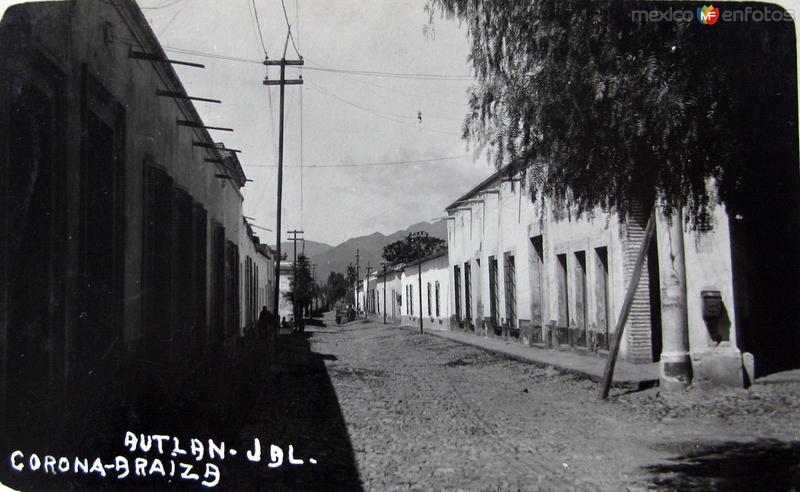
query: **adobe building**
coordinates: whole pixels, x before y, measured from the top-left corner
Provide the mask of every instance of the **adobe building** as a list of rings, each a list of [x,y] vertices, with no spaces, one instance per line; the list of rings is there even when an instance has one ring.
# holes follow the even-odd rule
[[[400,283],[400,287],[402,291],[401,320],[402,325],[419,326],[420,316],[422,319],[423,329],[445,330],[449,328],[451,313],[449,300],[450,296],[450,274],[448,260],[448,252],[445,250],[414,262],[406,263],[403,267]]]
[[[266,244],[261,244],[260,239],[253,231],[252,227],[243,216],[239,243],[241,247],[240,270],[241,286],[240,299],[242,316],[239,334],[243,337],[246,333],[255,331],[257,323],[262,307],[266,306],[270,312],[274,312],[272,306],[274,302],[271,287],[274,281],[274,266],[272,250]]]
[[[139,366],[152,386],[179,381],[198,364],[234,346],[263,294],[270,259],[257,251],[241,214],[245,177],[236,153],[213,139],[188,95],[139,7],[131,0],[109,2],[79,0],[17,4],[7,8],[0,24],[0,104],[0,222],[0,410],[8,402],[7,415],[46,414],[47,402],[70,403],[63,398],[77,389],[110,387],[122,367]]]
[[[387,323],[392,323],[399,322],[401,317],[402,301],[401,291],[402,293],[401,280],[403,269],[403,265],[397,265],[386,268],[386,271],[379,271],[376,275],[376,284],[377,312],[382,318],[385,312]]]
[[[294,316],[293,303],[291,298],[292,286],[292,282],[294,271],[292,261],[282,260],[280,263],[280,277],[278,314],[281,321],[284,317],[288,321],[294,321]]]
[[[735,386],[747,385],[755,376],[800,365],[798,337],[798,255],[798,194],[776,189],[775,175],[787,174],[799,184],[797,169],[789,167],[768,174],[759,185],[774,190],[776,205],[752,200],[738,213],[730,213],[723,204],[715,207],[701,230],[692,230],[682,221],[670,220],[661,213],[655,213],[656,233],[646,257],[620,347],[620,357],[635,364],[661,363],[662,385],[682,387],[692,381],[708,381]],[[541,197],[532,203],[518,176],[499,171],[447,206],[449,267],[452,281],[450,327],[488,337],[499,337],[532,346],[563,349],[605,356],[619,316],[639,248],[642,243],[648,214],[640,208],[623,225],[616,214],[597,209],[583,216],[568,208],[557,208]],[[792,205],[780,213],[776,204]]]

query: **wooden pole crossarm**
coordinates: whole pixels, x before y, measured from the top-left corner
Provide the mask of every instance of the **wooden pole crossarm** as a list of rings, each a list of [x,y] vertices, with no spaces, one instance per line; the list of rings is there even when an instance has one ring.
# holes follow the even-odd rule
[[[267,66],[282,66],[280,65],[287,66],[289,65],[294,66],[300,66],[304,65],[304,61],[302,58],[298,60],[284,60],[286,59],[274,60],[267,59],[262,63]]]
[[[231,128],[211,126],[207,126],[200,123],[190,121],[186,120],[177,120],[177,126],[183,126],[193,128],[197,128],[210,130],[227,131],[232,132],[235,131]]]
[[[169,97],[177,99],[192,100],[205,102],[216,103],[221,103],[221,100],[207,98],[188,96],[188,95],[177,92],[158,89],[156,92],[157,95],[163,97]]]
[[[300,79],[278,80],[271,80],[265,79],[262,84],[268,86],[279,85],[303,85],[303,80],[301,77]]]
[[[129,57],[135,59],[139,59],[157,62],[167,63],[188,66],[199,68],[205,68],[205,65],[198,63],[174,60],[162,57],[156,54],[137,51],[130,49],[129,52]]]

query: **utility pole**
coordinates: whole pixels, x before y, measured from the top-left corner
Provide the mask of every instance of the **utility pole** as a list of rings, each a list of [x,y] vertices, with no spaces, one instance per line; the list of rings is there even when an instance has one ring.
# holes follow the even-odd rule
[[[421,272],[422,256],[423,250],[420,246],[420,242],[423,238],[427,238],[428,234],[423,231],[413,233],[409,234],[409,242],[412,242],[415,246],[415,256],[417,257],[418,273],[419,303],[419,322],[420,334],[424,334],[423,325],[423,320],[422,313],[423,315],[422,296],[422,277]]]
[[[277,334],[277,330],[280,325],[279,307],[280,285],[281,239],[282,188],[284,135],[284,101],[285,85],[299,85],[303,83],[302,76],[298,79],[286,80],[285,75],[285,69],[286,65],[295,66],[301,66],[305,64],[301,56],[299,60],[285,60],[290,33],[287,33],[283,54],[281,60],[271,60],[265,56],[264,66],[280,66],[280,79],[276,81],[265,78],[263,86],[279,85],[280,89],[279,120],[279,141],[278,164],[277,197],[276,240],[276,257],[275,280],[273,333]],[[273,340],[272,346],[276,345]]]
[[[317,289],[315,289],[314,302],[314,310],[316,311],[319,307],[318,297],[319,297],[319,287],[317,284]],[[317,264],[311,264],[312,272],[312,278],[315,284],[316,284],[316,278]],[[304,246],[305,242],[303,242]]]
[[[366,277],[366,286],[364,290],[365,300],[365,320],[368,319],[368,310],[371,305],[368,301],[367,293],[369,289],[369,277],[371,270],[371,263],[369,260],[366,269],[367,270]]]
[[[286,239],[293,242],[293,274],[292,281],[294,282],[294,286],[292,290],[292,297],[293,311],[295,319],[295,326],[298,322],[297,317],[296,293],[297,287],[297,276],[296,278],[297,271],[296,267],[297,255],[297,249],[296,247],[297,241],[304,241],[304,239],[296,237],[299,234],[303,234],[303,231],[294,230],[290,231],[287,231],[287,235],[291,233],[292,237]],[[301,315],[302,318],[302,312]]]
[[[358,283],[360,280],[360,269],[359,265],[360,255],[358,248],[355,257],[356,255],[356,284],[354,287],[355,291],[354,294],[356,302],[356,315],[360,309],[358,295]]]
[[[387,317],[386,308],[387,305],[386,300],[386,284],[387,270],[388,262],[384,261],[381,264],[383,268],[383,323],[386,324],[386,315]]]

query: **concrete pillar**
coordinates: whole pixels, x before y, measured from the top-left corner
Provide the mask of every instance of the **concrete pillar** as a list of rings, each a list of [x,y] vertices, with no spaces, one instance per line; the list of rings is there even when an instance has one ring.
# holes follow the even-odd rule
[[[671,217],[666,216],[662,208],[657,206],[656,221],[661,298],[662,350],[660,360],[660,387],[668,391],[681,390],[691,383],[692,371],[689,349],[684,245],[683,238],[683,214],[681,208],[673,209]]]

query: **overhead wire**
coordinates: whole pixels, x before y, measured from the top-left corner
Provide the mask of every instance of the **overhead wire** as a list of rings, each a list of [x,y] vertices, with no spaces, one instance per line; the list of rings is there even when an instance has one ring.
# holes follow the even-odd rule
[[[461,159],[467,158],[472,156],[472,154],[456,155],[422,159],[371,162],[351,163],[325,164],[319,164],[305,165],[304,168],[341,168],[364,167],[384,167],[410,165]],[[260,165],[256,164],[243,165],[249,167],[277,167],[277,165],[265,164]],[[284,168],[300,168],[300,166],[284,166]]]
[[[303,92],[303,86],[301,85],[299,89],[299,99],[300,146],[300,225],[300,229],[304,231],[304,181],[303,166],[304,162],[303,155]],[[299,7],[298,0],[295,0],[295,24],[297,28],[297,44],[300,45],[300,38]],[[295,49],[301,59],[303,57],[299,55],[299,50]],[[301,76],[302,79],[302,70],[300,70]],[[285,4],[284,7],[284,14],[285,10]]]
[[[248,1],[248,8],[251,18],[251,23],[256,40],[257,48],[260,47],[266,59],[267,54],[266,45],[263,36],[263,32],[260,25],[260,20],[257,7],[255,0]],[[267,102],[269,113],[269,124],[271,148],[275,157],[278,153],[275,135],[274,112],[272,102],[271,87],[267,85]],[[266,204],[267,198],[266,191],[271,180],[266,176],[271,176],[271,172],[264,176],[264,182],[260,189],[263,190],[262,197],[258,200],[260,205]]]
[[[267,51],[264,41],[263,35],[260,24],[257,7],[255,3],[255,0],[251,0],[255,17],[256,24],[258,31],[259,37],[263,51],[266,57]]]
[[[425,127],[420,127],[409,121],[404,121],[402,117],[411,120],[419,118],[417,116],[392,114],[379,112],[345,99],[314,84],[306,82],[307,85],[313,90],[336,100],[340,102],[385,119],[411,127],[416,127],[418,130],[456,136],[460,136],[460,134],[454,132]]]
[[[292,32],[291,27],[286,9],[284,0],[281,0],[281,3],[284,15],[284,18],[287,26],[289,38],[298,57],[302,57],[295,42]]]
[[[307,70],[322,71],[347,75],[368,76],[409,79],[448,81],[466,81],[473,80],[472,76],[466,75],[434,74],[418,73],[389,72],[368,70],[357,70],[328,67],[303,65],[303,69]],[[197,56],[237,62],[256,64],[263,64],[263,60],[259,60],[220,54],[212,53],[172,46],[164,45],[164,50]]]
[[[141,6],[140,7],[141,10],[157,10],[170,7],[176,4],[180,3],[185,0],[173,0],[165,3],[161,5],[147,7]]]

